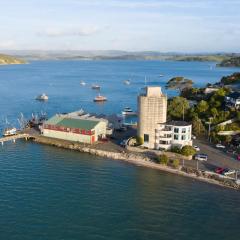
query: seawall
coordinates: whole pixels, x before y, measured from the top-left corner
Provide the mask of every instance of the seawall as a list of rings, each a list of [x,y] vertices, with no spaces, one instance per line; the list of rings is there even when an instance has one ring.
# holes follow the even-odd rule
[[[32,141],[39,143],[53,146],[61,148],[73,150],[78,151],[83,153],[87,153],[101,157],[104,157],[115,160],[120,160],[134,164],[138,166],[141,166],[176,174],[194,179],[224,187],[232,188],[233,189],[240,190],[240,185],[236,184],[232,179],[224,177],[214,173],[203,171],[185,167],[180,167],[176,169],[168,166],[156,163],[151,159],[142,155],[142,154],[127,152],[114,152],[96,149],[93,145],[86,145],[78,143],[63,140],[59,139],[55,139],[42,136],[34,136]]]

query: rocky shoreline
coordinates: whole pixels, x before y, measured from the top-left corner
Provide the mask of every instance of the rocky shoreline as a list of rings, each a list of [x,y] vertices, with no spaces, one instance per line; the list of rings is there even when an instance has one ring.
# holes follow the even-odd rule
[[[204,182],[214,184],[219,186],[226,187],[238,190],[240,190],[240,185],[237,184],[233,179],[222,176],[211,172],[203,171],[195,169],[188,167],[184,167],[174,168],[164,165],[156,163],[150,158],[137,153],[118,152],[114,152],[102,150],[94,148],[94,145],[86,145],[80,144],[58,139],[54,139],[41,136],[33,137],[32,138],[34,142],[53,146],[77,151],[84,153],[87,153],[101,157],[104,157],[115,160],[121,160],[139,166],[141,166],[176,174],[198,180]]]

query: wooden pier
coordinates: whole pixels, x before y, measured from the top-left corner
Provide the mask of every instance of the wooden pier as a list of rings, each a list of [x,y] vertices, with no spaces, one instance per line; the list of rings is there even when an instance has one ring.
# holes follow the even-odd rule
[[[0,142],[3,146],[5,141],[6,142],[11,141],[15,143],[16,140],[19,139],[24,139],[26,140],[30,138],[30,135],[25,133],[20,133],[15,135],[9,136],[8,136],[0,138]]]

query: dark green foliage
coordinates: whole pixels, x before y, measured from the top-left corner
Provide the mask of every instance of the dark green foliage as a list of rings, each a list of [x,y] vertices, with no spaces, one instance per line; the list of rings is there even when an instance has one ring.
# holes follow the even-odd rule
[[[163,154],[161,156],[160,154],[157,158],[157,162],[161,164],[167,165],[169,160],[167,155]]]
[[[173,99],[169,101],[168,108],[168,114],[171,118],[175,120],[176,119],[181,119],[183,118],[183,114],[186,115],[189,108],[190,108],[189,103],[186,98],[181,97],[177,96],[179,97],[174,97]]]
[[[194,117],[192,121],[192,130],[194,135],[196,136],[200,136],[205,134],[206,132],[205,128],[201,120],[202,119],[197,118],[199,117]]]
[[[185,156],[191,156],[195,154],[196,152],[196,150],[191,146],[184,146],[181,150],[181,154]]]
[[[144,142],[143,138],[139,136],[137,136],[136,139],[137,145],[142,145]]]

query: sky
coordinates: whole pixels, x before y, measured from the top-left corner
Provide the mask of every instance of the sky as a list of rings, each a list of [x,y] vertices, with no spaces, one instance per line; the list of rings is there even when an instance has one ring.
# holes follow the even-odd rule
[[[0,0],[0,50],[116,50],[139,51],[184,52],[240,52],[240,0]]]

